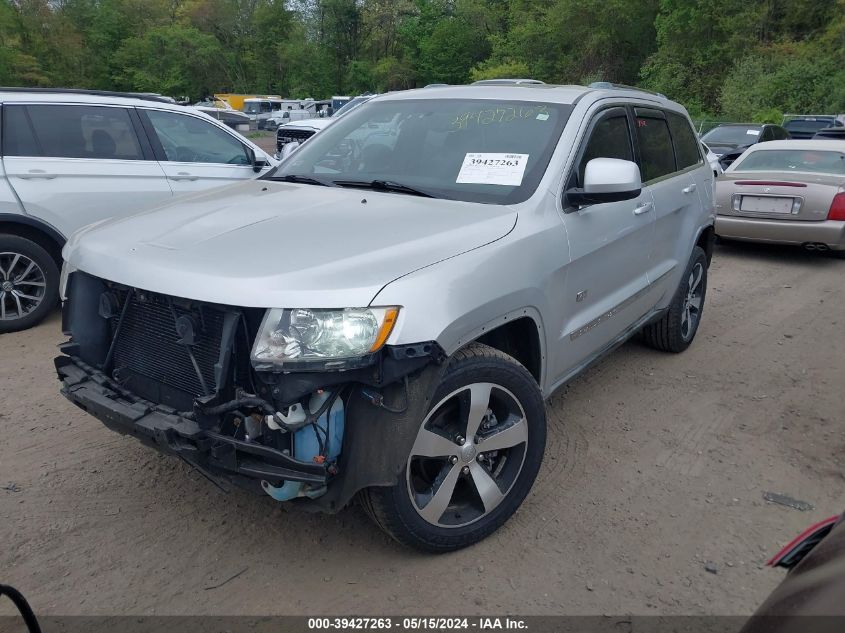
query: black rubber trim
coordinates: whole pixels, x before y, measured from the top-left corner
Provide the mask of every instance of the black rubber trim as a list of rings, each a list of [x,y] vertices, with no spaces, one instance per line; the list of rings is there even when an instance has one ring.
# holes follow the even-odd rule
[[[35,228],[43,232],[57,243],[61,247],[65,245],[66,240],[60,232],[45,222],[27,215],[10,213],[0,213],[0,223],[8,222],[9,223],[15,223]]]

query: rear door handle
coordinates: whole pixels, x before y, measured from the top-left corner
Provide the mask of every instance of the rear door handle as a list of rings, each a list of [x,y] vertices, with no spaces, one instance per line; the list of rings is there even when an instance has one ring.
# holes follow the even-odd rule
[[[179,172],[175,175],[170,177],[171,180],[178,181],[196,181],[199,177],[186,172]]]
[[[641,215],[646,213],[650,211],[653,207],[653,202],[645,202],[637,206],[633,211],[633,215]]]
[[[696,189],[696,184],[694,183],[692,184],[691,184],[687,187],[683,188],[682,191],[684,194],[688,194],[693,193]]]
[[[31,169],[24,175],[18,176],[23,179],[53,179],[57,175],[48,173],[43,170],[37,169]]]

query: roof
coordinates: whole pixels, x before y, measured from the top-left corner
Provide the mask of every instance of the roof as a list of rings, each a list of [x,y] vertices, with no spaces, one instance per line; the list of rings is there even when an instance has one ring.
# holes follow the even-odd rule
[[[779,150],[812,150],[845,151],[845,140],[829,139],[794,139],[790,140],[768,141],[755,144],[750,147],[748,151]]]
[[[740,127],[744,128],[757,127],[762,127],[766,125],[772,125],[774,124],[752,123],[721,123],[710,130],[726,127]]]
[[[378,101],[389,100],[447,98],[478,99],[526,101],[541,101],[547,103],[573,104],[586,95],[594,95],[598,98],[606,97],[635,98],[648,100],[660,105],[669,105],[675,103],[654,93],[624,87],[600,88],[572,85],[536,84],[525,83],[510,83],[497,85],[482,84],[451,86],[433,86],[419,89],[400,91],[377,97]]]
[[[143,106],[177,110],[181,110],[185,107],[171,102],[166,98],[156,95],[137,93],[68,89],[48,89],[0,87],[0,103],[23,102],[31,102],[35,101],[50,103],[107,104],[133,106]]]

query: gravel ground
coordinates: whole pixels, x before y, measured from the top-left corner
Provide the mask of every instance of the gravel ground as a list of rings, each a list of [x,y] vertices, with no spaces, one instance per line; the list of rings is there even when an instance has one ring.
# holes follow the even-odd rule
[[[457,553],[430,557],[402,548],[377,531],[357,507],[329,517],[285,509],[268,498],[235,491],[227,495],[181,463],[109,431],[60,397],[51,362],[61,337],[58,313],[33,330],[0,336],[0,580],[21,588],[41,614],[622,614],[748,614],[783,576],[763,566],[768,556],[810,523],[845,509],[845,408],[841,389],[845,383],[845,262],[794,250],[728,245],[717,248],[702,326],[694,345],[683,355],[664,355],[632,341],[558,393],[548,402],[549,440],[541,475],[522,508],[503,529],[479,545]],[[811,502],[815,509],[804,512],[763,501],[768,490]]]

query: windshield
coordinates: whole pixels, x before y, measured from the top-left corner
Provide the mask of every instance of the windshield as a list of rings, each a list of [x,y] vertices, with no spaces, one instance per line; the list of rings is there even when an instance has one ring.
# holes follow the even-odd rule
[[[810,150],[759,150],[750,153],[736,165],[734,171],[759,171],[806,172],[841,175],[845,175],[845,156],[842,152]]]
[[[318,179],[325,183],[386,181],[413,188],[433,197],[486,203],[509,204],[523,201],[532,195],[544,172],[572,108],[568,105],[526,102],[459,99],[371,101],[314,136],[267,178],[296,177]]]
[[[748,145],[758,142],[762,130],[762,126],[735,126],[720,126],[713,129],[702,136],[700,139],[709,145],[727,144],[732,145]]]
[[[258,114],[261,110],[261,102],[245,102],[244,107],[244,112],[248,114]]]

